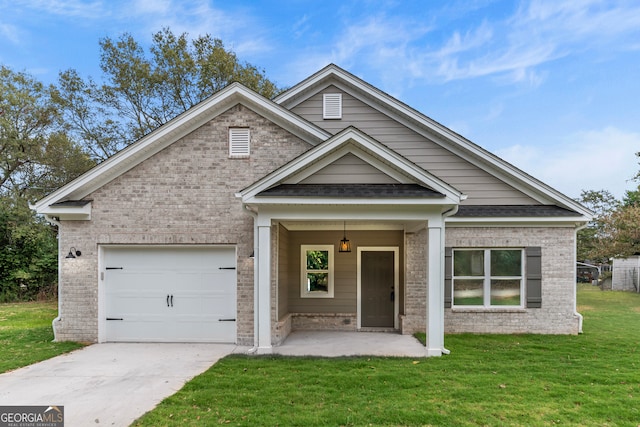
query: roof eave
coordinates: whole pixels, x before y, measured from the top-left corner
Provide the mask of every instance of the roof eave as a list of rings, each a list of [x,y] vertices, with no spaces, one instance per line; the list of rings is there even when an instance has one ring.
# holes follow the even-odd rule
[[[579,203],[500,158],[487,151],[450,129],[348,72],[333,64],[329,65],[298,84],[274,99],[278,103],[291,108],[306,97],[301,95],[322,85],[323,80],[334,77],[360,92],[381,106],[391,107],[396,113],[426,131],[440,135],[455,143],[456,147],[447,147],[457,155],[469,160],[469,156],[482,161],[489,169],[490,173],[499,175],[499,178],[542,203],[554,202],[567,209],[575,211],[591,219],[593,213]]]
[[[266,116],[271,120],[302,139],[314,145],[328,138],[330,134],[279,105],[250,90],[238,83],[233,83],[155,130],[117,153],[79,177],[35,203],[33,209],[42,214],[47,206],[66,199],[79,199],[84,197],[173,143],[235,105],[242,104]]]

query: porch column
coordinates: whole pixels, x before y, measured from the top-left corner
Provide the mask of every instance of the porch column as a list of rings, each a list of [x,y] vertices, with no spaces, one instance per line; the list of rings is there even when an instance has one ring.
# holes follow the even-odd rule
[[[444,222],[442,216],[438,215],[429,218],[428,225],[428,253],[427,257],[428,265],[427,305],[426,338],[427,356],[440,356],[444,353],[449,353],[444,347]]]
[[[261,224],[262,221],[258,220],[258,241],[257,268],[258,282],[256,295],[254,296],[257,300],[257,311],[254,315],[257,320],[257,337],[257,353],[262,354],[268,354],[272,352],[271,335],[271,236],[270,217],[267,224]]]

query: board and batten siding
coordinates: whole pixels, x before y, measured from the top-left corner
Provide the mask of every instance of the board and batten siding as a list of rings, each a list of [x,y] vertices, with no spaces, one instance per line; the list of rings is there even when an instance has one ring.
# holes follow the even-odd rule
[[[349,126],[353,126],[361,130],[465,194],[469,196],[465,204],[472,205],[498,204],[505,205],[539,204],[538,202],[480,168],[444,148],[430,139],[426,138],[349,94],[331,86],[293,107],[292,111],[329,132],[336,133]],[[334,93],[341,92],[343,99],[343,112],[341,120],[325,120],[322,116],[322,98],[324,93]]]
[[[286,264],[287,272],[281,271],[277,274],[282,282],[284,277],[288,278],[288,294],[286,299],[288,308],[278,307],[278,314],[280,318],[288,313],[357,313],[357,247],[390,246],[396,246],[400,248],[399,272],[400,288],[400,294],[404,296],[404,274],[402,266],[404,265],[404,231],[349,231],[347,226],[347,238],[351,241],[352,253],[338,253],[338,243],[343,236],[343,231],[290,231],[283,227],[279,227],[280,235],[279,240],[288,242],[288,250],[280,244],[280,257],[287,257],[288,261],[281,261],[278,267],[283,268]],[[301,262],[301,256],[300,249],[301,245],[314,245],[334,244],[334,298],[300,298]],[[278,297],[279,303],[284,303],[285,299]],[[400,300],[400,310],[403,310],[402,298]],[[283,291],[280,285],[279,292]]]

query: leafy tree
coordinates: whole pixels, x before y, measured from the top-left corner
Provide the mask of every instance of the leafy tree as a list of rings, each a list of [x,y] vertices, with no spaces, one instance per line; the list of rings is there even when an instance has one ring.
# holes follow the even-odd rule
[[[127,32],[116,40],[106,37],[100,41],[101,55],[100,65],[106,80],[101,86],[91,79],[84,81],[74,69],[61,73],[54,99],[63,111],[68,130],[75,138],[84,142],[95,160],[104,160],[119,150],[207,98],[233,81],[237,81],[271,99],[280,89],[265,77],[264,71],[250,64],[241,62],[233,52],[225,48],[222,41],[207,35],[197,37],[190,42],[186,33],[175,35],[167,27],[153,35],[152,44],[148,52]]]
[[[55,285],[57,281],[57,243],[55,231],[32,211],[28,207],[25,200],[20,198],[0,197],[0,302],[20,300],[32,300],[43,297],[50,297],[55,295]]]
[[[627,205],[621,207],[610,215],[605,222],[607,233],[610,237],[609,244],[607,248],[613,257],[627,257],[633,255],[640,254],[640,205]]]
[[[602,190],[597,191],[591,190],[583,190],[578,201],[595,213],[593,220],[584,228],[578,232],[577,239],[577,256],[578,260],[588,260],[598,262],[605,262],[613,255],[609,252],[610,246],[609,242],[612,237],[610,235],[611,229],[607,225],[607,221],[611,214],[620,206],[620,202],[607,190]]]
[[[45,87],[26,73],[15,71],[0,65],[0,195],[7,197],[24,197],[37,198],[53,190],[91,167],[94,163],[83,151],[80,146],[67,138],[59,129],[60,117]]]
[[[94,163],[78,144],[69,139],[61,130],[58,110],[52,102],[47,88],[28,74],[0,66],[0,301],[8,301],[16,299],[33,299],[42,295],[50,295],[57,281],[57,244],[55,231],[29,209],[28,202],[39,198],[90,168]]]

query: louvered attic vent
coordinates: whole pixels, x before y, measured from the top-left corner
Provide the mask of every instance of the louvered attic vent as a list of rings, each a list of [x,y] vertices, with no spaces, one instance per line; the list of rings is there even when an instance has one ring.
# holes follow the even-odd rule
[[[250,154],[250,133],[249,128],[229,128],[229,157],[237,158],[240,157],[248,157]]]
[[[323,95],[323,119],[342,119],[342,93],[328,93]]]

